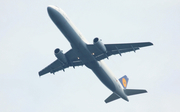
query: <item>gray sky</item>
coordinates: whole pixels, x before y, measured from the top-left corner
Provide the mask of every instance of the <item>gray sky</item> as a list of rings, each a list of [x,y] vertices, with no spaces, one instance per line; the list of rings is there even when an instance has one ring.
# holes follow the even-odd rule
[[[5,112],[81,112],[91,112],[95,111],[104,112],[125,112],[167,112],[171,111],[175,112],[179,112],[180,96],[180,50],[180,0],[151,0],[147,1],[141,0],[97,0],[99,1],[91,0],[68,0],[32,0],[30,1],[18,0],[1,1],[0,8],[0,58],[0,111]],[[70,46],[68,42],[50,19],[47,12],[47,5],[55,5],[63,9],[71,20],[86,38],[90,43],[97,36],[103,40],[103,43],[115,43],[138,42],[149,41],[155,44],[151,47],[143,48],[135,53],[132,52],[123,54],[122,57],[116,55],[109,58],[109,60],[105,59],[105,62],[109,67],[117,78],[127,75],[129,78],[128,88],[136,89],[147,89],[148,93],[129,97],[130,103],[121,99],[105,105],[104,100],[112,93],[98,79],[92,71],[85,67],[69,68],[64,72],[60,71],[54,75],[48,74],[39,78],[38,73],[39,71],[56,59],[53,53],[55,48],[60,48],[65,52],[69,50]]]

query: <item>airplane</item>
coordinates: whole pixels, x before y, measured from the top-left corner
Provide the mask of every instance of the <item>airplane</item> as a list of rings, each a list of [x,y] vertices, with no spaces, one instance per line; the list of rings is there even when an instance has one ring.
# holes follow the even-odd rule
[[[66,38],[69,42],[72,48],[64,54],[59,48],[54,49],[54,53],[57,59],[48,66],[43,69],[39,72],[39,76],[41,76],[48,73],[54,73],[61,70],[65,71],[66,68],[71,67],[75,68],[76,66],[80,66],[84,65],[88,68],[92,70],[102,83],[109,89],[113,92],[104,102],[108,103],[117,99],[121,98],[127,101],[129,101],[129,100],[127,96],[148,92],[146,90],[136,89],[126,89],[129,78],[126,75],[119,79],[116,78],[102,60],[106,58],[109,59],[109,56],[119,54],[121,57],[122,53],[139,50],[142,46],[143,47],[154,45],[150,42],[128,43],[107,44],[103,44],[101,39],[97,38],[96,36],[93,40],[93,44],[88,43],[88,42],[79,31],[68,18],[64,11],[56,6],[50,5],[47,8],[47,10],[48,14],[53,22]]]

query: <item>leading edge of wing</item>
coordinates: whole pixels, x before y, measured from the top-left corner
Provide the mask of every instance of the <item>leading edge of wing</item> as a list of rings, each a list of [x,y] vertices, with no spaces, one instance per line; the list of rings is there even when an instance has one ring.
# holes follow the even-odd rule
[[[144,47],[153,45],[153,43],[149,42],[140,42],[136,43],[124,43],[110,44],[105,44],[106,47],[114,46],[113,47],[115,46],[119,48],[130,48],[135,47],[133,48],[139,47],[137,48],[142,47]]]

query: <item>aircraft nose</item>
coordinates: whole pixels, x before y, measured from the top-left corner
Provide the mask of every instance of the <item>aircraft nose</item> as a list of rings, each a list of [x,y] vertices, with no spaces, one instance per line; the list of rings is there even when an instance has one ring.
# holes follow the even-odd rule
[[[55,9],[55,7],[51,5],[50,4],[47,8],[47,10],[49,14],[53,12]]]
[[[47,10],[48,14],[53,21],[54,22],[55,22],[60,14],[57,7],[55,6],[49,5],[47,8]]]

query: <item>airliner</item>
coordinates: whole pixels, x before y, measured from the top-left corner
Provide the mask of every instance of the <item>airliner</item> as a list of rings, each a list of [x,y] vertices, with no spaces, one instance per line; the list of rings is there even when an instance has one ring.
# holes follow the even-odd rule
[[[91,69],[98,78],[108,89],[112,91],[112,94],[106,99],[105,100],[106,104],[117,99],[121,98],[127,101],[129,101],[128,96],[138,94],[145,93],[148,91],[141,89],[126,89],[129,78],[125,75],[119,79],[116,78],[105,64],[102,59],[109,59],[109,56],[119,54],[121,57],[122,53],[139,50],[142,46],[143,47],[154,45],[150,42],[126,43],[107,44],[103,44],[102,40],[97,37],[96,36],[93,40],[93,44],[89,43],[77,29],[69,19],[63,10],[55,6],[51,5],[50,4],[47,8],[47,9],[49,16],[54,23],[57,27],[59,29],[69,42],[72,48],[64,54],[59,48],[54,49],[54,53],[57,59],[39,72],[39,76],[41,76],[48,73],[54,73],[61,70],[65,71],[66,68],[71,67],[75,68],[76,66],[80,66],[84,65],[88,68]]]

